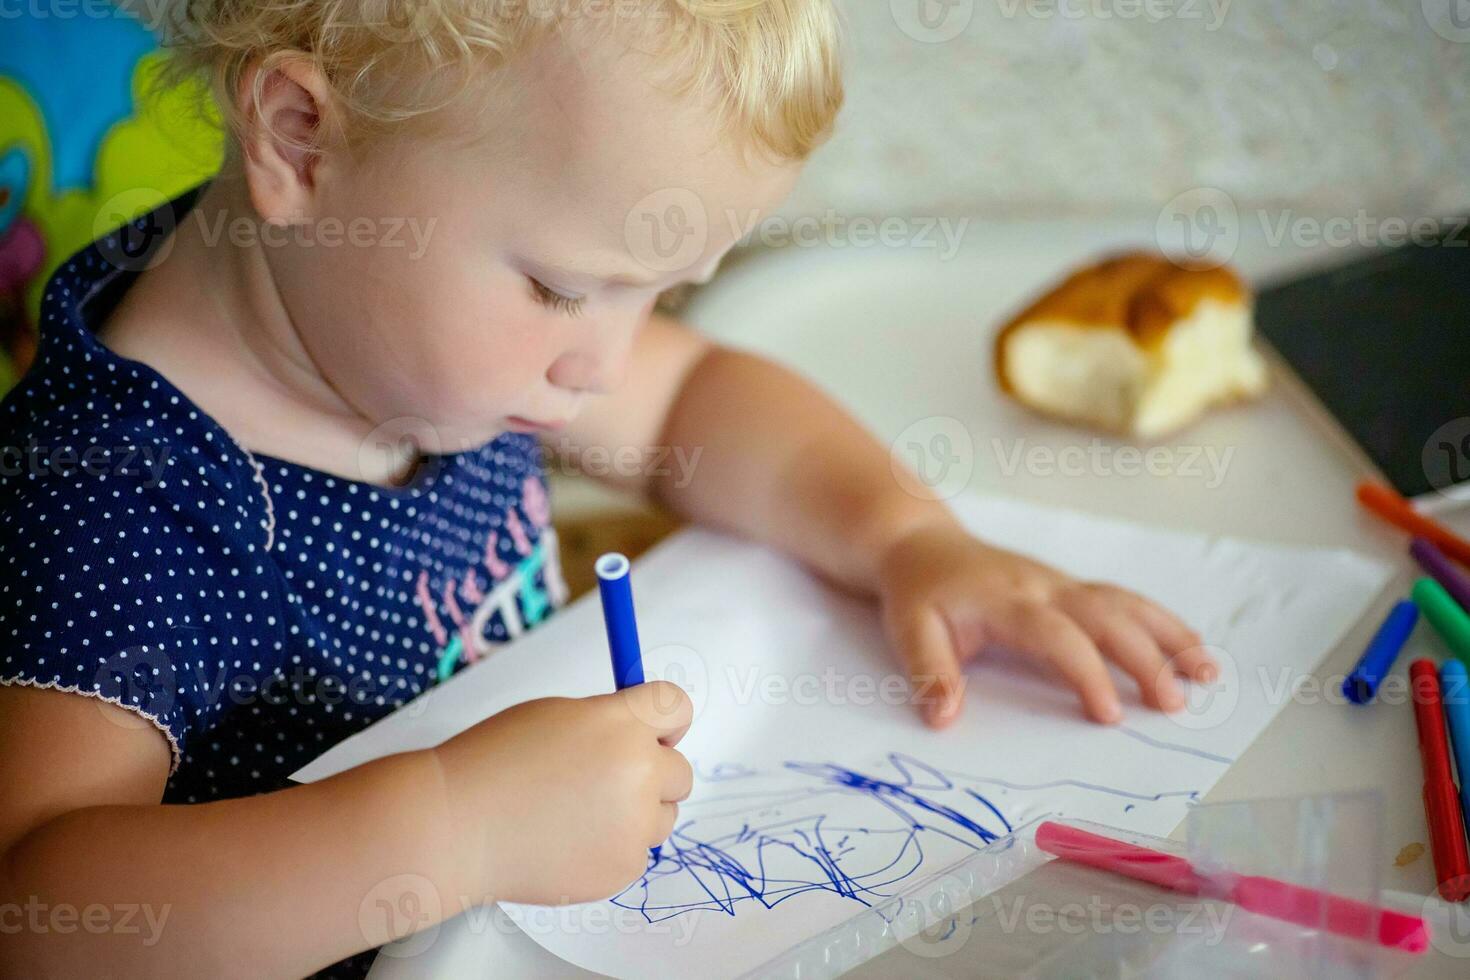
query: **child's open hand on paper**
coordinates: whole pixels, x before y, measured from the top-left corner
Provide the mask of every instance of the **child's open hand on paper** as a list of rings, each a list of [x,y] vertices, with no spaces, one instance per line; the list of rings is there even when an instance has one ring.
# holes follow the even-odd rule
[[[1150,601],[1116,586],[1079,582],[1051,568],[971,537],[917,477],[904,478],[902,462],[845,413],[797,376],[750,355],[714,347],[656,317],[641,337],[633,359],[680,364],[680,388],[663,392],[670,412],[655,425],[633,426],[642,416],[630,406],[606,413],[619,426],[600,430],[574,426],[572,445],[639,445],[657,436],[699,463],[680,479],[667,475],[627,486],[648,491],[677,514],[741,532],[780,547],[838,586],[879,601],[891,641],[915,684],[914,695],[930,725],[945,726],[959,714],[963,666],[988,649],[1008,648],[1031,658],[1077,690],[1087,714],[1101,723],[1117,721],[1122,712],[1109,661],[1134,678],[1149,706],[1175,711],[1186,703],[1176,675],[1207,683],[1218,671],[1196,634],[1176,617]],[[648,374],[633,370],[630,387],[646,395],[657,387]]]
[[[926,721],[939,728],[958,716],[963,692],[962,666],[989,648],[1006,648],[1030,657],[1076,690],[1089,717],[1104,724],[1118,721],[1123,713],[1108,662],[1115,664],[1136,680],[1145,703],[1164,711],[1178,710],[1186,703],[1175,674],[1206,683],[1219,673],[1197,634],[1172,614],[1147,599],[1114,585],[1079,582],[1052,568],[976,540],[954,524],[920,528],[888,548],[879,569],[879,595],[889,639],[904,661]]]

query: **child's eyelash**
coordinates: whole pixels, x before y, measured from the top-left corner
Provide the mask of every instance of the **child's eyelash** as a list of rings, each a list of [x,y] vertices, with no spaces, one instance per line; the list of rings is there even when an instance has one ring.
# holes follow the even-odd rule
[[[527,276],[534,299],[543,306],[565,313],[570,316],[581,315],[584,303],[584,298],[571,298],[556,292],[534,278]]]

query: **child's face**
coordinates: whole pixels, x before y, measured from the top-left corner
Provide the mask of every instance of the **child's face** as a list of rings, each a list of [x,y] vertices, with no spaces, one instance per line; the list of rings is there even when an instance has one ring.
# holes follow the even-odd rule
[[[463,134],[372,150],[362,163],[324,157],[315,174],[316,219],[377,219],[378,244],[267,250],[280,295],[317,370],[352,409],[374,424],[407,419],[429,423],[447,448],[486,440],[505,430],[557,429],[575,416],[586,397],[617,386],[636,331],[647,319],[659,293],[683,281],[704,279],[755,218],[786,197],[800,167],[744,158],[708,107],[652,88],[653,62],[608,39],[582,45],[557,39],[531,51],[500,73],[494,111],[461,121]],[[426,248],[404,227],[390,239],[396,219],[416,224]],[[650,250],[650,232],[659,232],[663,252]]]

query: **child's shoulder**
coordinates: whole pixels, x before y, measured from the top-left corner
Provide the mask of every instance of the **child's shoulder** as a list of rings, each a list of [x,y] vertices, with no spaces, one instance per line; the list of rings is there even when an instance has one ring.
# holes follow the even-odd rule
[[[164,523],[163,514],[193,522],[205,514],[248,536],[259,536],[265,514],[255,487],[255,463],[218,425],[150,366],[113,354],[96,336],[95,328],[131,282],[131,273],[114,265],[95,244],[62,264],[48,286],[43,300],[40,349],[30,371],[0,405],[0,496],[20,510],[46,516],[101,517],[117,522],[142,510]]]
[[[43,304],[41,345],[31,369],[0,406],[0,591],[8,600],[0,617],[0,683],[75,691],[118,704],[146,716],[169,738],[177,767],[185,734],[207,715],[209,690],[197,679],[222,662],[227,644],[234,656],[264,663],[280,643],[282,624],[278,577],[268,561],[271,527],[252,459],[212,420],[151,368],[112,353],[98,341],[92,326],[127,285],[126,273],[108,264],[93,246],[62,265],[49,285]]]

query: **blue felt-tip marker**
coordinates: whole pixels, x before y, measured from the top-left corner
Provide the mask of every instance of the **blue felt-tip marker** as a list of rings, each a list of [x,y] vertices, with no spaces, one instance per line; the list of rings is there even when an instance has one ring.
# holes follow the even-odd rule
[[[627,557],[619,553],[609,553],[599,557],[594,566],[598,581],[616,688],[620,690],[641,684],[645,681],[632,595],[630,574],[631,564]]]
[[[642,684],[645,680],[633,601],[630,576],[631,564],[626,556],[616,552],[604,554],[596,562],[594,567],[597,578],[611,658],[615,687],[619,690]],[[651,867],[657,866],[662,856],[662,845],[657,845],[650,849]]]
[[[1353,704],[1366,704],[1373,699],[1384,676],[1389,672],[1417,622],[1419,614],[1417,606],[1410,600],[1401,600],[1391,610],[1369,643],[1359,663],[1345,679],[1342,688],[1344,696]]]
[[[1462,810],[1466,818],[1470,820],[1470,673],[1463,662],[1455,657],[1445,661],[1440,668],[1443,710],[1445,715],[1458,776]]]

